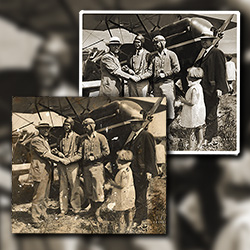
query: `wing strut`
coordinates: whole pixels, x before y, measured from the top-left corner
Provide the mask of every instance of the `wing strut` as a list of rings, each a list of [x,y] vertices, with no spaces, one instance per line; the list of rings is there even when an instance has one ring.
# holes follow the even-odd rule
[[[65,97],[68,103],[76,116],[79,122],[81,123],[81,120],[74,108],[69,99],[67,98],[69,97]]]
[[[150,34],[142,21],[139,15],[138,14],[136,15],[143,28],[147,34],[150,39],[152,39],[151,35]]]

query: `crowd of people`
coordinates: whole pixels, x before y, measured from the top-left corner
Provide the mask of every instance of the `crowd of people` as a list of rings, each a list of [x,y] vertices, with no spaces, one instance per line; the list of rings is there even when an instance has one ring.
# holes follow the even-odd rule
[[[73,131],[74,125],[74,120],[70,117],[66,118],[63,125],[64,131],[64,135],[59,144],[58,147],[51,149],[48,141],[49,131],[51,127],[48,123],[41,123],[35,127],[39,132],[31,141],[30,145],[31,149],[31,163],[30,174],[34,183],[34,192],[31,211],[32,221],[34,227],[40,227],[47,218],[47,211],[49,194],[51,185],[53,166],[55,162],[58,169],[60,186],[59,191],[60,217],[64,216],[70,211],[69,206],[75,216],[82,216],[93,217],[98,223],[102,224],[101,207],[105,200],[105,194],[104,189],[112,189],[108,208],[119,215],[119,224],[120,232],[128,232],[139,227],[147,227],[147,192],[150,179],[160,174],[157,167],[156,160],[156,155],[155,140],[152,134],[143,128],[144,119],[142,115],[136,115],[130,119],[130,125],[132,131],[125,144],[123,149],[116,152],[115,164],[112,165],[108,159],[109,155],[111,154],[109,144],[105,136],[95,130],[95,121],[91,118],[84,119],[82,123],[84,134],[80,136]],[[105,177],[105,168],[110,170],[108,181]],[[83,179],[83,189],[80,183],[80,174]],[[83,208],[83,199],[87,205]]]
[[[175,118],[175,101],[176,99],[174,78],[181,70],[180,64],[177,55],[172,51],[166,48],[166,39],[161,35],[155,36],[152,41],[156,51],[151,53],[143,47],[145,39],[140,33],[134,39],[135,52],[128,61],[126,65],[122,66],[117,58],[122,44],[118,37],[112,37],[107,44],[109,51],[101,57],[101,83],[99,96],[117,96],[121,95],[123,81],[126,79],[130,96],[148,96],[149,92],[155,96],[167,96],[167,108],[168,140],[173,140],[170,131],[170,125]],[[212,142],[212,139],[217,136],[218,130],[217,110],[221,96],[226,93],[233,91],[232,82],[235,81],[235,64],[231,61],[232,57],[227,57],[227,65],[225,60],[225,56],[223,52],[215,46],[215,40],[217,37],[210,31],[202,34],[200,38],[203,54],[197,59],[192,67],[187,70],[187,80],[189,87],[185,97],[180,97],[183,107],[180,125],[187,129],[191,142],[189,146],[190,150],[200,150],[202,146]],[[197,134],[197,144],[193,143]],[[231,70],[234,65],[233,73]],[[152,89],[149,91],[150,85]]]

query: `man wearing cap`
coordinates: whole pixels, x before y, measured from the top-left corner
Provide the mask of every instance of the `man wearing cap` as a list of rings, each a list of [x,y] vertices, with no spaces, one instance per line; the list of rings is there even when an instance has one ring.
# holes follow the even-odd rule
[[[148,71],[150,52],[147,51],[143,46],[145,39],[141,34],[138,34],[135,38],[134,40],[135,54],[130,58],[129,63],[129,67],[125,66],[123,69],[130,74],[138,77],[138,79],[131,80],[130,79],[128,83],[129,89],[129,95],[135,97],[141,97],[139,96],[146,97],[148,90],[149,82],[148,78],[152,75],[152,72]]]
[[[81,146],[79,150],[79,155],[81,155],[83,166],[83,172],[84,176],[85,188],[86,195],[89,200],[91,204],[90,215],[94,215],[98,222],[102,223],[102,220],[100,216],[100,207],[104,201],[104,167],[103,162],[110,153],[109,145],[105,136],[95,131],[95,124],[94,120],[90,118],[86,118],[82,123],[85,134],[82,139]]]
[[[54,162],[60,163],[60,158],[52,154],[51,151],[50,146],[47,140],[49,133],[50,127],[48,123],[41,123],[36,127],[40,133],[32,139],[30,144],[31,154],[31,163],[30,174],[34,182],[34,191],[31,210],[32,218],[34,225],[38,227],[41,225],[41,220],[43,216],[44,220],[47,216],[46,210],[47,208],[47,201],[49,194],[51,181],[53,161]]]
[[[180,66],[179,61],[177,56],[174,52],[167,49],[166,46],[166,40],[162,35],[158,35],[153,38],[153,43],[157,51],[152,55],[152,59],[151,63],[149,67],[149,71],[151,71],[153,75],[154,96],[158,97],[159,96],[167,96],[167,106],[168,112],[167,111],[168,126],[175,117],[174,107],[175,95],[175,90],[173,78],[180,70]]]
[[[59,215],[65,215],[68,211],[68,201],[70,197],[70,202],[72,209],[75,214],[79,213],[81,206],[80,186],[78,173],[79,167],[78,161],[81,160],[77,154],[79,147],[79,135],[73,131],[74,124],[74,120],[70,117],[65,119],[63,126],[65,134],[61,141],[60,140],[59,149],[61,151],[55,150],[55,154],[64,159],[61,159],[61,163],[58,164],[58,168],[60,181],[60,187],[59,198],[61,214]],[[69,196],[69,185],[71,191]]]
[[[205,51],[203,55],[195,64],[203,69],[204,73],[204,76],[201,82],[204,94],[204,98],[206,109],[206,125],[207,125],[205,133],[205,144],[212,141],[212,138],[217,136],[218,125],[217,116],[217,110],[219,102],[219,99],[223,94],[228,92],[228,88],[226,80],[226,73],[225,58],[224,53],[213,45],[213,42],[216,37],[214,36],[212,31],[203,34],[201,38],[201,43],[202,47]]]
[[[143,128],[143,124],[145,121],[142,114],[140,114],[131,116],[130,124],[132,131],[125,144],[125,149],[132,151],[134,157],[132,162],[131,167],[133,173],[136,196],[135,204],[136,208],[133,227],[136,227],[142,224],[147,218],[147,192],[149,181],[151,178],[157,175],[156,161],[155,150],[155,141],[153,135],[147,131]]]
[[[138,79],[134,76],[127,73],[122,70],[118,57],[118,56],[120,49],[121,43],[119,38],[117,37],[111,37],[109,42],[107,44],[108,48],[109,46],[109,50],[101,59],[101,83],[99,95],[102,96],[119,96],[121,95],[122,87],[122,82],[124,79],[127,80],[132,79],[136,80]]]

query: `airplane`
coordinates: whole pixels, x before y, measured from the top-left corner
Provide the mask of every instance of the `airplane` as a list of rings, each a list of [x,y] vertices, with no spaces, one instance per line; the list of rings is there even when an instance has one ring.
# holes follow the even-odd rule
[[[184,95],[188,87],[186,79],[187,69],[194,65],[195,61],[204,53],[200,43],[200,38],[205,31],[212,31],[217,38],[214,42],[215,47],[223,36],[223,31],[237,27],[236,23],[232,21],[234,14],[230,15],[226,20],[223,20],[204,15],[192,14],[108,14],[89,14],[87,13],[83,15],[83,30],[107,30],[112,37],[112,29],[124,29],[134,34],[140,34],[144,35],[145,39],[144,47],[150,52],[154,51],[152,40],[153,37],[159,34],[163,35],[166,39],[167,48],[175,52],[179,59],[181,67],[181,72],[175,77],[175,82],[181,78],[182,86],[177,85],[177,94]],[[100,84],[100,69],[99,74],[95,74],[99,68],[100,59],[103,52],[99,50],[98,57],[93,60],[86,60],[85,68],[89,69],[84,75],[82,85],[83,95],[86,96],[97,94]],[[127,59],[134,53],[134,46],[130,43],[126,43],[121,46],[120,59],[121,65],[125,65],[127,63]],[[95,46],[99,42],[103,42],[104,38],[89,45],[87,47]],[[87,66],[92,63],[93,71],[90,70],[91,66]],[[86,53],[86,48],[83,48],[83,53]]]
[[[72,117],[75,122],[74,130],[80,135],[83,135],[82,125],[81,124],[84,119],[90,117],[94,119],[96,123],[96,131],[105,135],[109,143],[111,154],[108,161],[114,162],[116,152],[123,148],[127,140],[131,133],[130,122],[131,117],[135,114],[142,114],[145,119],[143,127],[153,134],[154,138],[161,138],[165,143],[166,137],[166,98],[161,97],[143,98],[115,98],[99,97],[95,98],[81,97],[13,97],[12,106],[12,113],[18,115],[13,115],[12,124],[18,124],[16,121],[21,119],[25,122],[19,128],[14,126],[12,132],[12,144],[14,145],[12,163],[13,183],[18,183],[18,179],[20,175],[28,174],[30,166],[29,144],[34,135],[33,130],[29,129],[30,126],[35,126],[38,120],[37,117],[53,125],[53,113],[61,116],[63,125],[63,117]],[[52,149],[57,146],[64,133],[62,125],[58,126],[59,122],[55,122],[56,126],[52,127],[48,141]],[[42,112],[47,112],[52,113],[45,118],[47,119],[42,118]],[[22,114],[30,114],[29,120]],[[25,135],[16,132],[26,130]]]

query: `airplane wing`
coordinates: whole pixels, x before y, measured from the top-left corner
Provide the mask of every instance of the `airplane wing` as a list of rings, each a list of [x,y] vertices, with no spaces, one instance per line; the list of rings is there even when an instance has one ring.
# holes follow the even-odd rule
[[[133,33],[140,33],[144,34],[153,32],[167,25],[188,17],[190,18],[197,17],[205,19],[209,21],[215,28],[219,28],[223,24],[225,20],[213,17],[195,14],[137,14],[139,15],[133,14],[120,14],[122,15],[114,14],[113,15],[107,14],[85,14],[83,18],[83,29],[90,30],[104,30],[118,28],[122,28],[127,30]],[[236,27],[236,23],[231,21],[227,28],[227,29],[231,29]]]

